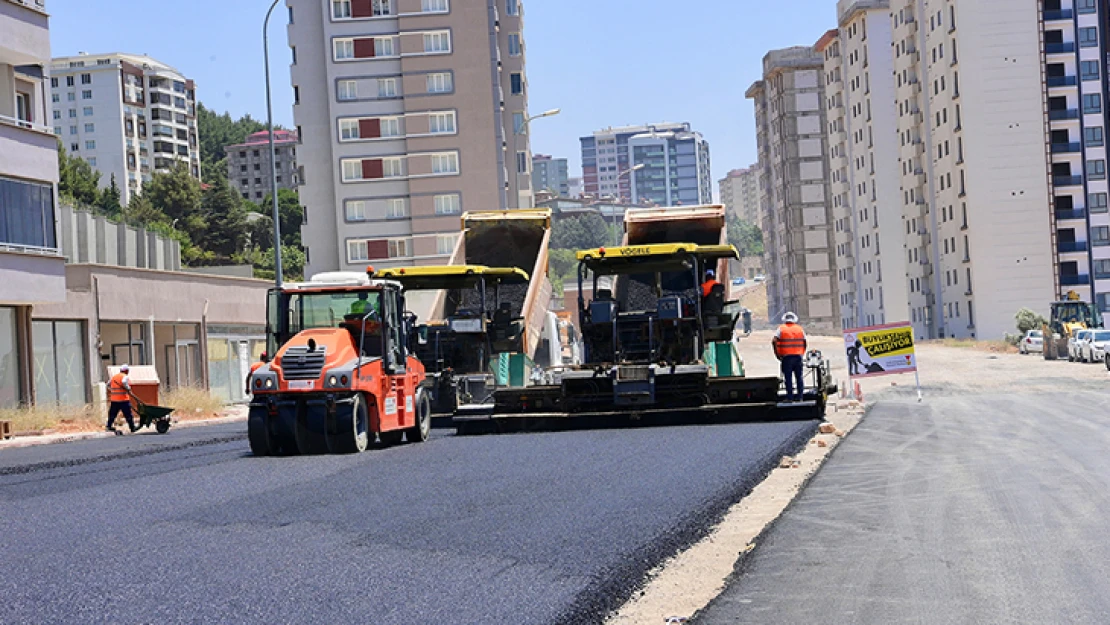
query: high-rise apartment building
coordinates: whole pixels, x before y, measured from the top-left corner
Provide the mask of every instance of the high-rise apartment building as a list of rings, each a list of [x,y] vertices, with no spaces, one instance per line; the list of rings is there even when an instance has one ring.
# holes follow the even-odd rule
[[[763,78],[747,89],[746,96],[754,101],[760,167],[763,178],[761,202],[770,317],[774,321],[787,311],[796,312],[807,326],[824,329],[838,329],[841,324],[836,276],[834,231],[829,188],[825,132],[823,60],[809,45],[770,51],[763,59]]]
[[[759,165],[754,165],[748,168],[731,170],[719,183],[720,202],[725,205],[729,215],[734,215],[749,223],[759,225],[761,221],[759,203],[761,178]]]
[[[244,143],[225,146],[228,177],[231,187],[240,192],[243,197],[256,203],[261,202],[270,191],[271,185],[275,182],[278,189],[295,189],[297,185],[297,175],[296,152],[298,141],[296,133],[288,130],[274,130],[274,159],[276,174],[275,180],[271,181],[271,161],[269,147],[269,132],[264,130],[250,135]]]
[[[37,323],[32,323],[32,310],[35,305],[66,302],[64,259],[59,250],[56,206],[58,171],[57,141],[52,131],[49,80],[50,56],[49,19],[42,1],[26,0],[0,0],[0,408],[12,408],[34,401],[36,379],[46,379],[45,366],[37,366],[42,343],[50,345],[54,338],[49,327],[40,337]]]
[[[298,190],[307,215],[302,234],[308,261],[306,272],[364,268],[368,261],[379,266],[443,263],[451,255],[459,234],[461,213],[466,210],[530,207],[532,202],[522,5],[518,0],[466,2],[459,0],[336,0],[308,3],[285,0],[289,10],[289,38],[295,121],[302,146],[296,151],[303,176]]]
[[[532,156],[532,188],[536,191],[550,191],[561,197],[569,197],[568,163],[566,158],[554,158],[548,155],[537,154]]]
[[[121,192],[121,202],[126,205],[155,171],[166,171],[179,162],[186,163],[193,177],[200,178],[200,155],[196,116],[195,83],[171,67],[145,55],[112,53],[54,58],[52,67],[51,94],[54,109],[51,124],[65,149],[73,156],[80,156],[101,173],[100,186],[106,188],[114,177]]]
[[[830,31],[814,46],[824,59],[826,124],[841,323],[846,328],[910,321],[906,274],[908,265],[903,250],[905,239],[895,92],[891,50],[892,30],[888,0],[842,0],[838,5],[838,29]]]
[[[602,129],[581,139],[584,193],[600,197],[611,197],[634,203],[653,202],[660,205],[705,204],[712,202],[712,186],[708,142],[687,123],[665,123]],[[633,167],[643,164],[643,168],[632,172]]]

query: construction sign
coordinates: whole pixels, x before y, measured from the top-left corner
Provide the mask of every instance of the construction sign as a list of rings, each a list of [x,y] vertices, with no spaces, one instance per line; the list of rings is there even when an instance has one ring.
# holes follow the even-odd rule
[[[893,374],[917,372],[913,327],[903,323],[844,330],[845,345],[850,377],[858,378]]]

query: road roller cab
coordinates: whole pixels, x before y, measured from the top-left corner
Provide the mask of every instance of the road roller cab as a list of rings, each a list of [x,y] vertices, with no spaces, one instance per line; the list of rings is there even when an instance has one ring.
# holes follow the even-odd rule
[[[253,394],[248,421],[250,445],[256,455],[288,454],[347,453],[364,451],[377,438],[384,444],[397,444],[404,438],[411,442],[426,441],[430,430],[430,403],[424,385],[424,367],[418,359],[409,354],[403,290],[399,283],[356,273],[330,273],[316,276],[309,282],[288,284],[270,291],[267,308],[267,335],[272,361],[255,371],[250,382]]]

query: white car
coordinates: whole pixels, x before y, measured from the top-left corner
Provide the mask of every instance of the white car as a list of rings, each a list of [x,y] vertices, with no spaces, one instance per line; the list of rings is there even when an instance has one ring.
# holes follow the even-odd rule
[[[1092,363],[1105,362],[1107,352],[1110,347],[1110,330],[1091,330],[1089,339],[1087,342],[1080,345],[1080,360],[1084,362]]]
[[[758,275],[754,276],[753,281],[757,283],[764,282],[765,280],[765,276],[761,275]]]
[[[1020,354],[1039,353],[1043,352],[1043,334],[1041,330],[1029,330],[1021,339],[1019,343],[1019,350]]]
[[[1084,344],[1088,343],[1093,332],[1092,330],[1077,330],[1074,334],[1068,341],[1067,349],[1068,351],[1068,362],[1074,362],[1082,360],[1083,348]]]

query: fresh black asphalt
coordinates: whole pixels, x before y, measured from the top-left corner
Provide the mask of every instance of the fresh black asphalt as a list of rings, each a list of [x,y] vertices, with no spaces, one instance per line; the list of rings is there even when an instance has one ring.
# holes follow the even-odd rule
[[[756,549],[742,561],[727,590],[693,621],[699,625],[774,623],[882,624],[902,623],[1109,623],[1110,613],[1110,396],[1104,392],[1070,392],[928,397],[923,404],[902,400],[879,402],[780,519],[758,540]]]
[[[785,454],[802,445],[814,431],[814,421],[458,437],[438,431],[428,443],[373,450],[354,456],[255,458],[248,453],[243,424],[175,429],[165,436],[151,434],[0,451],[0,623],[318,623],[361,622],[383,624],[592,623],[623,602],[652,567],[701,536]]]

